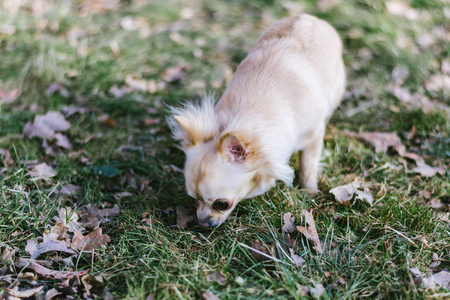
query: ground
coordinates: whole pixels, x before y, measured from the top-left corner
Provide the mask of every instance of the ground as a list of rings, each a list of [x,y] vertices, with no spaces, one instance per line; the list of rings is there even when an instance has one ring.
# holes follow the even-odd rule
[[[194,1],[95,0],[63,1],[2,0],[0,8],[0,297],[26,297],[19,293],[37,287],[36,294],[49,296],[54,287],[61,297],[136,299],[215,299],[274,299],[321,298],[417,299],[450,297],[450,286],[429,284],[430,275],[447,274],[450,263],[450,169],[449,99],[450,79],[450,12],[448,1],[392,0],[274,1],[270,0]],[[166,124],[167,106],[201,98],[205,91],[220,95],[237,66],[262,31],[278,19],[306,11],[330,22],[343,39],[348,80],[346,96],[327,127],[319,195],[311,196],[299,187],[297,178],[292,190],[280,183],[265,195],[240,203],[233,218],[216,229],[202,229],[183,219],[182,210],[189,215],[191,201],[186,194],[182,172],[184,157]],[[374,197],[372,205],[355,197],[341,205],[330,189],[360,181],[359,191]],[[304,209],[312,213],[318,237],[306,236],[293,227],[289,235],[283,230],[285,213],[291,213],[297,226],[306,226]],[[61,280],[33,266],[30,259],[38,257],[49,269],[66,272]],[[366,132],[392,133],[383,143],[367,136]],[[60,250],[44,253],[45,237]],[[86,229],[68,228],[75,215]],[[60,260],[72,256],[72,266]],[[89,233],[96,235],[88,242],[82,243]],[[46,112],[56,112],[41,121]],[[266,254],[258,256],[254,248]]]

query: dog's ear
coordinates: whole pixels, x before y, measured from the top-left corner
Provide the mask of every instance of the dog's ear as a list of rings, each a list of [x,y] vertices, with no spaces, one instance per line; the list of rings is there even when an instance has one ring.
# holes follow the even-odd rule
[[[188,148],[193,146],[197,143],[198,137],[197,139],[197,134],[193,125],[188,116],[184,115],[174,115],[172,119],[176,122],[177,126],[174,126],[175,123],[172,124],[172,130],[176,138],[182,140],[183,148]]]
[[[182,141],[183,150],[194,146],[199,143],[204,142],[208,140],[212,140],[218,131],[217,120],[214,109],[214,99],[212,95],[207,95],[201,103],[196,104],[190,103],[186,103],[180,108],[169,107],[171,115],[168,119],[168,122],[173,134],[174,138]]]
[[[245,146],[245,142],[232,133],[226,133],[221,136],[217,145],[219,152],[227,157],[229,161],[242,163],[246,161],[251,154],[251,151]]]

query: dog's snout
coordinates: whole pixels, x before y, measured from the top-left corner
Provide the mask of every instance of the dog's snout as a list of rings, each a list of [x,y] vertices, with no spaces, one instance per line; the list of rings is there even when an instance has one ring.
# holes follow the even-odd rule
[[[210,227],[210,223],[208,222],[199,222],[199,225],[203,227]]]

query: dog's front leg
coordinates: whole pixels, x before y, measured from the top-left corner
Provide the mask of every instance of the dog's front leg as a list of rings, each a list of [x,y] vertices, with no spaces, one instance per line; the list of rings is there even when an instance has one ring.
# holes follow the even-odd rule
[[[323,129],[318,135],[317,133],[311,144],[302,151],[302,153],[299,152],[300,162],[300,178],[304,188],[306,188],[310,193],[314,194],[318,192],[318,175],[320,159],[323,147],[324,131]]]

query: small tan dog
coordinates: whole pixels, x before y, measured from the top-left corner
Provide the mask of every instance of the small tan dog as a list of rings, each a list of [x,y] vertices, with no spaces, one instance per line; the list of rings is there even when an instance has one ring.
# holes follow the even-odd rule
[[[310,15],[305,14],[278,21],[259,38],[244,61],[240,64],[217,105],[211,96],[206,97],[200,105],[187,103],[181,108],[172,108],[173,117],[168,119],[175,138],[181,140],[186,157],[185,172],[186,187],[189,195],[198,200],[197,216],[199,224],[207,227],[222,224],[240,200],[259,195],[271,189],[277,180],[282,180],[288,187],[292,185],[294,173],[289,164],[290,156],[297,151],[302,151],[300,177],[306,189],[313,193],[318,191],[318,169],[326,124],[341,100],[345,89],[345,72],[342,56],[342,43],[335,29],[326,22]]]

